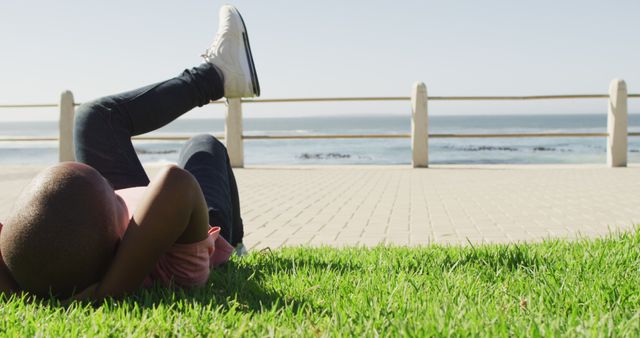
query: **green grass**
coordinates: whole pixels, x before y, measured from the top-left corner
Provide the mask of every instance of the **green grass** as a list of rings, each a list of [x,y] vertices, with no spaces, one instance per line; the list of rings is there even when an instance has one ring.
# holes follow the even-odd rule
[[[77,303],[63,308],[54,301],[30,301],[23,296],[0,301],[0,334],[15,336],[104,335],[115,336],[128,335],[139,336],[179,334],[187,336],[200,335],[229,336],[243,335],[270,336],[397,336],[401,335],[420,336],[480,335],[487,336],[640,336],[640,230],[634,233],[613,235],[603,240],[553,241],[531,245],[405,248],[287,249],[264,253],[254,253],[244,260],[236,260],[212,273],[209,287],[190,291],[156,289],[143,291],[122,301],[110,301],[98,307]]]

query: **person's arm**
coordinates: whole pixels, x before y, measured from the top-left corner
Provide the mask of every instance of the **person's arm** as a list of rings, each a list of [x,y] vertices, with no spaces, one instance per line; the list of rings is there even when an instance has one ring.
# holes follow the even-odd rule
[[[13,278],[2,257],[2,253],[0,251],[0,294],[9,294],[18,291],[18,286]],[[0,222],[0,232],[3,226]]]
[[[153,268],[159,258],[173,243],[192,243],[205,239],[209,228],[207,206],[202,192],[197,182],[191,174],[175,166],[171,166],[161,172],[149,186],[137,207],[120,244],[115,256],[102,281],[86,290],[92,294],[91,298],[100,299],[108,296],[118,297],[136,290]]]

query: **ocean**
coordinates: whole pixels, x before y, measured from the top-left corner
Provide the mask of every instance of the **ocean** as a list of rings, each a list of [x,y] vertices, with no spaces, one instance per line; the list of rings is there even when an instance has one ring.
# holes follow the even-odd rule
[[[566,163],[606,163],[606,137],[588,138],[495,138],[429,139],[429,159],[431,164],[543,164]],[[277,165],[297,164],[411,164],[411,148],[410,139],[341,139],[245,140],[245,161],[246,165],[263,164]],[[606,114],[573,114],[569,115],[430,116],[430,133],[485,133],[606,132]],[[247,118],[243,120],[245,135],[376,134],[410,133],[410,116],[345,116],[341,117],[260,118]],[[0,142],[0,164],[54,164],[57,160],[57,142]],[[180,119],[154,132],[153,135],[190,135],[201,133],[223,134],[224,119]],[[183,141],[135,141],[134,145],[143,163],[176,162]],[[58,132],[57,121],[40,121],[36,122],[0,122],[0,136],[56,136]],[[629,163],[640,162],[640,137],[629,137]],[[640,115],[631,114],[629,118],[629,132],[640,132]]]

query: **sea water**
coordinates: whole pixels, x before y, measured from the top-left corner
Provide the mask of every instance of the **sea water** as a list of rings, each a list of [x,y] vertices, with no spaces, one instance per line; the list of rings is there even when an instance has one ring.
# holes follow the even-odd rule
[[[575,163],[606,163],[606,137],[577,138],[453,138],[429,140],[429,162],[435,164],[484,164]],[[377,139],[298,139],[276,140],[245,140],[245,164],[262,164],[409,164],[411,160],[411,144],[408,138]],[[433,134],[444,134],[579,133],[606,133],[606,114],[573,114],[568,115],[546,115],[446,116],[430,116],[429,121],[429,132]],[[243,122],[245,135],[319,135],[356,134],[410,134],[411,121],[409,116],[345,116],[341,117],[260,118],[246,118]],[[19,142],[0,142],[0,164],[51,164],[57,162],[57,142]],[[180,135],[187,136],[202,133],[223,134],[225,122],[221,119],[180,119],[152,133],[157,136],[170,135]],[[134,146],[143,163],[176,162],[183,141],[135,141]],[[57,136],[58,124],[54,121],[39,121],[35,122],[0,122],[0,136]],[[629,137],[629,163],[640,162],[640,137]],[[629,115],[629,132],[640,132],[640,115]]]

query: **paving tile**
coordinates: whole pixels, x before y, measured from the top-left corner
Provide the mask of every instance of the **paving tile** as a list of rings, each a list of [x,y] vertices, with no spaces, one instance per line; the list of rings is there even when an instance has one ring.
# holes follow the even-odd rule
[[[534,242],[553,237],[566,238],[597,237],[608,236],[611,232],[635,230],[634,224],[640,223],[640,166],[612,170],[602,166],[487,166],[433,166],[435,170],[415,170],[405,166],[324,166],[256,167],[235,170],[240,193],[245,230],[245,245],[254,250],[271,247],[306,245],[323,245],[342,246],[390,244],[411,246],[436,244],[467,245],[467,240],[476,243]],[[8,218],[14,200],[22,189],[41,168],[37,166],[4,166],[0,171],[0,221]],[[148,166],[147,170],[152,177],[159,167]]]

